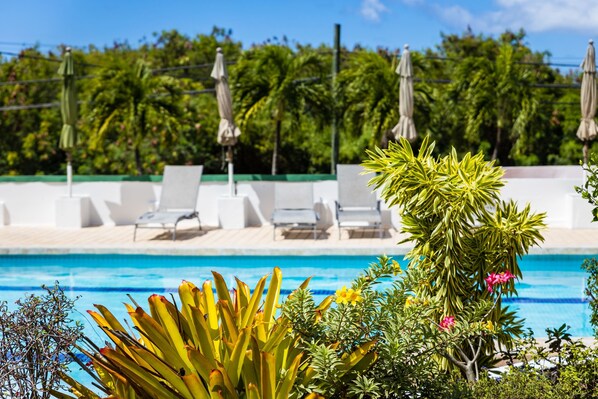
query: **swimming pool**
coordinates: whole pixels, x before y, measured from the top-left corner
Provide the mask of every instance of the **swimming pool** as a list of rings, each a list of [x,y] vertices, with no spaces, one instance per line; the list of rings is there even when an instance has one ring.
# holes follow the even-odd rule
[[[14,301],[25,293],[39,293],[41,284],[51,285],[57,280],[70,297],[81,296],[76,305],[80,313],[77,318],[85,320],[85,310],[92,309],[95,302],[105,305],[121,319],[126,316],[121,302],[130,302],[126,294],[130,294],[141,304],[150,294],[176,292],[178,286],[183,279],[199,284],[206,279],[211,279],[211,269],[221,273],[231,288],[236,276],[252,287],[262,275],[272,272],[273,266],[280,266],[283,274],[283,294],[288,294],[309,276],[313,276],[309,286],[315,294],[323,298],[342,286],[347,284],[372,262],[377,261],[375,256],[181,256],[143,255],[86,255],[0,255],[0,300]],[[527,255],[520,263],[524,278],[516,284],[520,296],[505,300],[506,304],[518,311],[518,315],[526,319],[526,326],[532,329],[537,337],[544,337],[546,327],[557,327],[564,323],[571,325],[570,333],[575,336],[593,336],[588,303],[584,299],[584,273],[580,268],[581,262],[591,255]],[[86,331],[92,338],[105,339],[90,328]],[[403,255],[395,256],[403,265]],[[89,326],[94,323],[85,322]]]

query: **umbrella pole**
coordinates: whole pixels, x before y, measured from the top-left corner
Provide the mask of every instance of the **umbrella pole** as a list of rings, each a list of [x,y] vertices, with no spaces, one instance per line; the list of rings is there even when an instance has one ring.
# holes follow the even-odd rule
[[[589,142],[588,140],[584,140],[583,144],[583,163],[586,167],[587,166],[588,160],[589,146]]]
[[[67,189],[68,197],[71,198],[72,196],[72,171],[71,158],[71,154],[69,150],[67,153]]]
[[[228,146],[227,152],[228,170],[229,195],[230,197],[234,197],[235,195],[234,184],[234,168],[233,161],[232,146]]]

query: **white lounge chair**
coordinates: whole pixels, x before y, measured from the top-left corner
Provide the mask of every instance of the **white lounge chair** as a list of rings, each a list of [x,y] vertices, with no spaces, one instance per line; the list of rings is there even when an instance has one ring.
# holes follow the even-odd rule
[[[276,227],[309,228],[313,228],[314,240],[317,240],[317,232],[316,228],[319,217],[318,213],[314,210],[313,191],[313,187],[312,183],[275,183],[274,192],[274,209],[271,220],[273,227],[273,239],[276,239]]]
[[[382,238],[380,200],[377,200],[376,195],[367,185],[371,177],[361,173],[365,171],[361,165],[338,165],[337,166],[338,201],[335,200],[336,216],[339,240],[341,237],[341,228],[369,228],[373,227],[379,231],[380,238]]]
[[[144,213],[136,220],[133,240],[135,241],[136,237],[136,232],[138,228],[159,228],[166,229],[173,225],[173,232],[172,239],[176,241],[176,231],[177,225],[181,220],[197,218],[199,225],[199,230],[201,230],[201,223],[196,208],[199,186],[203,170],[203,166],[165,166],[163,176],[162,187],[159,204],[157,211]]]

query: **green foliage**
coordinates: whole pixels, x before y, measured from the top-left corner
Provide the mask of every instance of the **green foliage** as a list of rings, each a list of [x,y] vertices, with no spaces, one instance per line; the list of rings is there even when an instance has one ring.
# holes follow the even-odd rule
[[[591,318],[590,321],[594,329],[594,333],[595,337],[598,337],[598,260],[595,258],[586,258],[580,267],[588,273],[586,281],[585,295],[590,299]]]
[[[473,397],[480,399],[564,399],[568,397],[563,395],[558,388],[555,388],[549,378],[530,370],[521,370],[513,368],[498,380],[486,377],[482,379],[473,386]]]
[[[340,129],[340,162],[357,163],[366,149],[387,145],[389,129],[398,122],[398,76],[395,72],[397,49],[341,49],[341,71],[335,83],[336,101],[332,101],[331,47],[290,46],[285,40],[243,49],[242,43],[234,40],[230,30],[214,27],[210,33],[189,37],[174,30],[157,33],[134,47],[125,42],[101,49],[94,47],[74,51],[78,98],[82,102],[78,127],[83,142],[73,153],[75,173],[117,174],[142,173],[161,174],[163,164],[202,163],[208,173],[222,172],[222,151],[216,140],[219,117],[209,77],[217,46],[222,48],[230,67],[235,116],[243,127],[243,134],[235,150],[235,169],[241,173],[270,173],[274,157],[278,173],[320,173],[330,171],[330,134],[333,111],[337,112]],[[572,73],[562,74],[543,62],[545,54],[532,52],[525,44],[525,32],[506,32],[497,38],[475,35],[470,30],[460,35],[441,35],[439,46],[411,54],[416,77],[414,121],[421,136],[428,134],[437,142],[436,154],[446,154],[453,146],[459,154],[482,151],[487,160],[495,154],[501,165],[568,164],[579,162],[582,144],[574,137],[579,123],[579,91],[539,86],[575,83],[579,77]],[[57,146],[61,124],[59,107],[4,111],[0,120],[0,153],[0,174],[64,174],[64,154]],[[61,84],[44,79],[56,79],[61,47],[44,54],[36,48],[23,50],[23,56],[0,60],[0,81],[8,83],[0,87],[0,107],[58,103]],[[141,60],[153,69],[151,81],[177,88],[176,93],[134,80],[134,67]],[[124,112],[145,96],[145,107],[137,112]],[[117,113],[99,134],[112,109]],[[500,143],[496,138],[500,127]]]
[[[371,179],[372,186],[382,189],[382,197],[388,204],[397,206],[402,220],[402,231],[408,235],[405,239],[414,245],[406,257],[409,261],[409,269],[419,269],[426,278],[414,291],[417,296],[440,304],[432,318],[439,322],[446,317],[458,318],[464,315],[483,314],[489,303],[488,320],[499,329],[497,337],[502,344],[510,345],[511,337],[521,334],[521,321],[501,303],[501,295],[515,295],[514,280],[509,279],[493,289],[486,280],[492,274],[509,273],[518,278],[522,276],[517,261],[532,246],[544,240],[538,229],[544,228],[543,215],[532,214],[528,205],[520,212],[514,203],[499,202],[498,195],[501,183],[502,170],[486,162],[481,154],[476,155],[466,154],[460,161],[454,149],[448,156],[436,158],[432,155],[434,145],[425,138],[417,156],[404,138],[399,144],[390,143],[388,150],[368,151],[369,159],[363,163],[367,169],[379,174]],[[455,354],[448,350],[445,355],[472,380],[479,361],[483,364],[484,356],[492,353],[492,344],[478,339],[466,339]]]
[[[133,153],[134,169],[140,175],[146,171],[143,166],[141,152],[142,144],[146,141],[150,131],[154,131],[154,146],[168,145],[177,139],[178,125],[178,118],[181,114],[179,103],[180,88],[176,79],[166,76],[155,76],[147,63],[141,60],[133,64],[123,62],[122,58],[116,58],[114,62],[102,70],[90,91],[91,108],[87,115],[94,130],[89,147],[94,150],[102,149],[106,143],[121,140],[125,141]]]
[[[582,198],[586,200],[593,206],[592,213],[593,217],[592,222],[598,221],[598,152],[591,150],[587,165],[582,165],[586,175],[586,179],[582,186],[576,186],[574,190],[580,194]]]
[[[294,332],[301,338],[300,345],[304,345],[312,358],[311,367],[315,374],[312,381],[318,384],[318,392],[325,397],[335,398],[352,397],[461,397],[468,390],[458,375],[445,372],[434,356],[454,347],[466,337],[482,337],[489,340],[495,334],[480,323],[484,316],[477,313],[464,315],[452,331],[441,329],[434,317],[441,305],[437,302],[414,296],[416,288],[425,281],[426,275],[421,269],[402,270],[396,261],[387,257],[381,257],[378,263],[374,263],[361,275],[354,280],[349,288],[345,287],[338,290],[334,298],[329,298],[316,308],[310,293],[304,292],[290,297],[283,305],[282,312],[290,321]],[[369,353],[362,358],[350,372],[343,373],[342,362],[356,352],[356,348],[371,348]],[[324,312],[334,299],[335,305]]]
[[[301,48],[295,53],[289,47],[277,45],[265,45],[252,48],[243,54],[234,70],[233,88],[234,94],[238,100],[241,124],[245,129],[255,119],[264,118],[272,121],[271,133],[272,165],[271,171],[274,176],[279,170],[279,153],[283,136],[283,128],[287,132],[294,130],[299,126],[301,114],[322,115],[330,104],[328,91],[325,84],[325,63],[322,56],[316,51],[310,48]],[[285,170],[287,163],[283,163],[281,170]],[[290,127],[283,126],[289,121]]]
[[[548,347],[539,345],[535,339],[530,335],[517,342],[519,350],[515,358],[510,358],[509,362],[518,365],[508,368],[495,379],[486,375],[478,382],[472,386],[472,396],[476,398],[495,398],[499,399],[524,398],[535,398],[586,399],[598,397],[598,348],[584,346],[581,342],[572,340],[566,334],[566,326],[547,330],[548,333],[561,338],[559,345],[551,345],[559,340],[552,340]]]
[[[343,142],[344,152],[353,155],[354,162],[362,157],[364,147],[371,148],[381,143],[382,137],[396,125],[399,119],[398,105],[399,101],[399,75],[394,72],[397,66],[396,59],[389,54],[384,54],[363,50],[359,50],[349,55],[344,68],[339,75],[337,82],[345,129]]]

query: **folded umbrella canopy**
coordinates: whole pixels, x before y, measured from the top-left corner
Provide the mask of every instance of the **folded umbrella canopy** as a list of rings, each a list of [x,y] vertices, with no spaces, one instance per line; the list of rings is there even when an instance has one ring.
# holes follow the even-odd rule
[[[583,156],[584,164],[587,164],[589,147],[589,142],[595,138],[598,132],[598,128],[594,119],[596,113],[597,99],[596,86],[595,79],[596,71],[595,50],[593,44],[593,40],[590,40],[585,57],[581,65],[583,72],[581,87],[581,97],[580,101],[582,118],[581,123],[577,131],[577,137],[584,143],[583,152]]]
[[[75,78],[74,63],[72,58],[71,49],[67,46],[63,60],[57,73],[63,77],[63,83],[61,95],[61,109],[63,124],[59,143],[59,147],[66,151],[67,159],[67,184],[68,196],[72,198],[72,171],[71,160],[72,156],[71,152],[73,147],[78,143],[78,137],[75,125],[78,117],[77,112],[77,104],[75,82]]]
[[[399,105],[400,117],[398,124],[392,129],[392,131],[396,139],[403,137],[411,142],[415,140],[417,135],[413,119],[414,102],[413,97],[413,73],[409,50],[409,46],[405,45],[401,59],[395,73],[400,75]]]
[[[234,196],[233,166],[233,155],[232,148],[236,143],[241,132],[234,122],[232,104],[232,98],[228,82],[228,75],[221,48],[217,48],[217,53],[215,63],[211,73],[211,77],[216,80],[215,88],[219,113],[221,119],[220,121],[217,139],[218,143],[228,147],[227,153],[229,188],[229,192],[230,196]]]

